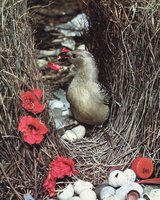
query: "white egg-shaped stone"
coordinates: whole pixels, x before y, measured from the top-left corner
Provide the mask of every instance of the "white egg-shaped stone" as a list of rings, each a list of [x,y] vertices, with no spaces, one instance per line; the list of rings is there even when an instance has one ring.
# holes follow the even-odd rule
[[[84,190],[80,193],[79,198],[80,196],[80,200],[96,200],[97,198],[96,199],[96,194],[93,190],[89,189],[85,189],[87,190]]]
[[[61,200],[67,200],[73,197],[74,193],[74,189],[72,184],[70,184],[67,186],[57,194],[58,199]]]
[[[85,135],[86,131],[86,128],[84,126],[80,125],[77,126],[71,129],[77,137],[77,141],[78,140],[82,139]]]
[[[141,185],[135,182],[132,182],[130,185],[129,191],[130,189],[130,191],[133,190],[137,191],[140,195],[140,197],[143,193],[143,189]]]
[[[81,180],[77,180],[74,184],[74,191],[78,194],[79,194],[84,190],[88,189],[92,189],[93,187],[92,183],[85,181]]]
[[[110,186],[107,186],[103,188],[102,189],[100,192],[100,197],[102,200],[114,195],[115,193],[115,189],[114,188]]]
[[[106,197],[103,199],[100,200],[121,200],[115,195],[110,195],[112,196]]]
[[[76,196],[73,197],[67,200],[80,200],[80,197]]]
[[[124,172],[124,174],[126,174],[128,178],[129,181],[134,182],[136,179],[136,173],[131,169],[125,169]]]
[[[160,200],[160,189],[154,189],[150,191],[149,194],[144,194],[143,197],[148,197],[149,200]]]
[[[72,143],[73,141],[74,143],[77,139],[77,136],[70,130],[67,130],[63,136],[61,138]]]
[[[63,108],[64,105],[61,101],[57,100],[51,100],[50,102],[49,100],[49,105],[52,110],[55,108]]]
[[[127,183],[122,186],[116,190],[116,195],[120,200],[124,200],[128,193],[133,190],[138,192],[140,196],[143,194],[143,189],[140,184],[134,182],[130,182],[128,183]]]
[[[109,174],[108,181],[109,185],[114,187],[116,187],[114,188],[119,187],[129,182],[128,177],[128,176],[121,171],[119,170],[115,170],[113,171]]]

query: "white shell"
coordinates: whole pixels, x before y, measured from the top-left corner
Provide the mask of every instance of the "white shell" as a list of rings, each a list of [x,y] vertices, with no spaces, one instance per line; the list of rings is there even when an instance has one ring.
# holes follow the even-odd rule
[[[64,105],[61,101],[57,100],[51,100],[50,102],[49,100],[49,105],[52,110],[55,108],[63,108]]]
[[[73,197],[67,200],[80,200],[80,197],[76,196],[74,197]]]
[[[72,184],[70,184],[62,190],[57,194],[58,199],[61,200],[67,200],[71,198],[72,196],[73,198],[74,193],[74,189]]]
[[[80,195],[80,200],[96,200],[97,198],[96,199],[96,194],[93,190],[89,189],[85,189],[87,190],[83,190],[80,194],[79,197]]]
[[[100,192],[100,198],[103,200],[109,197],[114,195],[115,193],[115,189],[114,188],[110,186],[107,186],[103,188],[102,189]]]
[[[78,194],[79,194],[84,190],[88,189],[92,189],[93,187],[93,185],[89,182],[81,180],[77,180],[74,184],[74,191]]]
[[[160,189],[154,189],[150,191],[149,194],[144,194],[143,196],[145,197],[146,195],[149,199],[150,200],[160,200]]]
[[[134,182],[136,180],[136,176],[135,172],[131,169],[128,169],[124,170],[124,172],[127,176],[129,181]]]
[[[114,187],[119,187],[129,182],[128,177],[128,176],[121,171],[119,170],[115,170],[113,171],[109,174],[108,181],[109,185],[113,186]]]
[[[73,131],[71,132],[75,132],[73,133],[77,136],[77,140],[78,140],[82,139],[85,135],[86,131],[85,127],[81,125],[80,125],[78,126],[77,126],[71,129]]]
[[[71,143],[76,141],[77,140],[77,136],[70,130],[67,130],[63,136],[61,138],[70,142],[71,142]]]
[[[116,195],[112,195],[103,199],[101,200],[120,200]]]
[[[133,190],[137,191],[140,195],[140,197],[143,193],[143,189],[140,184],[134,182],[130,182],[130,183],[125,184],[118,189],[117,188],[116,193],[117,197],[121,200],[124,200],[126,195],[131,191]]]
[[[136,199],[139,200],[145,200],[147,199],[141,198]]]

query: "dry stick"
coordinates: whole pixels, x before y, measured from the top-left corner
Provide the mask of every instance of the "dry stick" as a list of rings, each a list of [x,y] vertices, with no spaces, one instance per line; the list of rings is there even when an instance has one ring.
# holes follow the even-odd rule
[[[19,200],[23,200],[23,199],[15,189],[9,180],[8,176],[7,175],[4,170],[3,166],[0,162],[0,168],[3,174],[11,188]]]
[[[35,148],[33,149],[34,159],[34,179],[35,185],[34,189],[35,193],[35,197],[37,197],[37,166],[36,153]]]

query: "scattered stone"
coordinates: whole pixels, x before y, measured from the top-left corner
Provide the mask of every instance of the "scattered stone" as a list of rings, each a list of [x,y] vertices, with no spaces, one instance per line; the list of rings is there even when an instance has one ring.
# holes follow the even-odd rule
[[[74,184],[74,191],[78,194],[79,194],[84,190],[89,189],[93,189],[93,184],[89,182],[81,180],[77,180]]]
[[[80,195],[80,200],[87,200],[85,199],[90,200],[96,200],[97,198],[96,199],[96,194],[93,190],[89,189],[85,189],[87,190],[83,190],[80,194],[79,197]]]
[[[114,195],[115,195],[115,189],[114,188],[110,186],[107,186],[103,188],[102,189],[100,192],[100,199],[102,199],[102,200]]]
[[[61,200],[67,200],[73,197],[74,193],[74,189],[72,184],[70,184],[62,190],[57,194],[58,199]]]
[[[80,197],[76,196],[69,199],[70,200],[81,200]]]
[[[63,139],[72,143],[73,142],[79,141],[80,140],[85,136],[86,130],[84,126],[80,125],[78,126],[77,126],[73,128],[70,130],[65,131],[65,133],[62,137],[62,139]]]
[[[84,126],[80,125],[77,126],[71,129],[72,133],[73,131],[76,136],[77,138],[77,141],[82,139],[85,135],[86,134],[86,130]]]
[[[108,181],[109,185],[114,187],[116,187],[114,188],[119,187],[129,182],[128,177],[125,173],[119,170],[115,170],[113,171],[109,174]]]
[[[128,168],[129,169],[124,170],[124,174],[126,174],[128,178],[129,181],[134,182],[136,179],[136,174],[133,170]]]
[[[71,143],[78,141],[77,140],[77,136],[74,134],[75,133],[70,130],[67,130],[63,136],[61,138],[65,140],[70,142]]]
[[[142,196],[146,199],[151,200],[159,200],[160,198],[160,189],[154,189],[150,191],[149,194],[145,194]]]
[[[131,191],[137,191],[135,192],[139,193],[139,195],[140,197],[143,193],[143,189],[141,185],[137,183],[133,182],[129,182],[131,183],[127,183],[122,186],[116,190],[116,195],[120,200],[124,200],[126,195]]]

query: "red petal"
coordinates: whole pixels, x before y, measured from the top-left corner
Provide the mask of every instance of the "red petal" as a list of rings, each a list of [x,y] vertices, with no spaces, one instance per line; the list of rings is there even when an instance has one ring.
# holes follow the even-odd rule
[[[40,89],[34,89],[30,91],[32,92],[39,98],[37,99],[41,99],[43,96],[43,91]]]
[[[35,137],[32,135],[28,135],[23,137],[24,141],[31,145],[37,143],[35,141]]]
[[[66,176],[72,176],[73,173],[77,174],[78,172],[74,167],[74,161],[70,158],[62,157],[58,157],[53,161],[52,161],[50,165],[51,165],[52,172],[52,176],[59,178],[64,178]]]
[[[48,129],[45,124],[41,122],[38,118],[34,118],[30,116],[23,116],[22,118],[21,116],[20,122],[18,128],[19,131],[21,131],[24,141],[25,141],[30,144],[38,144],[43,140],[44,136],[48,131]]]
[[[48,62],[48,67],[53,70],[56,71],[60,70],[62,67],[63,66],[60,66],[52,62]]]
[[[43,93],[40,89],[36,89],[34,90],[25,92],[21,94],[22,104],[22,108],[23,106],[26,110],[35,114],[38,114],[42,112],[45,108],[41,103],[40,105],[39,99],[42,98],[43,94]]]
[[[45,108],[41,103],[40,104],[38,100],[35,100],[34,104],[34,108],[33,106],[32,110],[29,111],[33,113],[35,114],[38,114],[42,112]]]
[[[50,197],[51,197],[55,196],[55,192],[56,180],[55,178],[51,176],[51,172],[49,170],[46,180],[44,182],[43,187],[45,191],[48,191]]]

